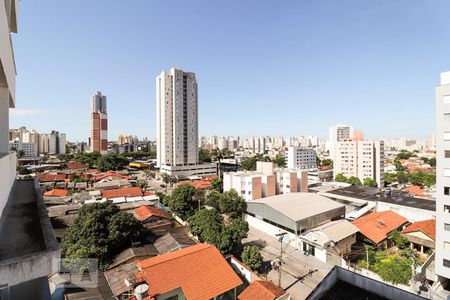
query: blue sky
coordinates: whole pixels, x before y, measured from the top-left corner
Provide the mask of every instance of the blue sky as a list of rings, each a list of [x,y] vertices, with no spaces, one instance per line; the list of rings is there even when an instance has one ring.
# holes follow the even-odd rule
[[[360,1],[263,1],[253,0],[219,1],[95,0],[71,1],[21,1],[19,33],[13,36],[17,69],[17,108],[11,117],[10,127],[26,126],[41,131],[59,130],[66,133],[70,141],[87,140],[89,132],[89,98],[98,89],[108,96],[109,138],[114,141],[119,133],[155,137],[155,76],[165,69],[176,66],[196,73],[199,83],[200,135],[276,135],[291,136],[311,134],[325,137],[329,126],[338,123],[346,123],[364,131],[368,137],[400,137],[423,138],[434,129],[434,87],[439,83],[439,73],[450,69],[450,1]]]

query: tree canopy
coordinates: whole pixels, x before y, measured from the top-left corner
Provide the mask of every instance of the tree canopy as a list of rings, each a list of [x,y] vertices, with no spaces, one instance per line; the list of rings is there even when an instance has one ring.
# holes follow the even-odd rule
[[[242,162],[239,169],[241,170],[254,171],[256,170],[256,165],[257,161],[262,161],[266,162],[270,161],[270,158],[268,156],[261,154],[256,154],[255,156],[247,158],[243,161]]]
[[[200,149],[198,154],[199,158],[199,161],[204,162],[211,162],[212,160],[210,151],[209,151],[205,149]]]
[[[122,156],[115,154],[105,154],[107,155],[102,155],[98,160],[97,168],[101,171],[118,170],[121,170],[130,163],[129,162],[128,160]]]
[[[354,176],[352,176],[347,179],[347,183],[351,184],[352,185],[358,185],[358,186],[362,185],[362,184],[359,178]]]
[[[214,190],[209,192],[206,198],[206,204],[209,206],[214,208],[220,213],[229,215],[232,218],[238,218],[242,215],[245,205],[245,200],[240,196],[238,194],[235,190],[231,190],[223,193],[222,194]]]
[[[254,246],[245,246],[241,254],[241,258],[243,263],[247,266],[253,270],[257,270],[258,269],[262,266],[263,260],[262,256],[258,247]]]
[[[215,177],[211,182],[211,185],[213,189],[213,190],[217,191],[221,193],[223,192],[223,179],[219,177]]]
[[[347,182],[347,177],[342,174],[343,173],[338,173],[337,175],[336,173],[335,180],[337,182]]]
[[[377,184],[375,180],[369,177],[366,177],[363,181],[363,185],[366,186],[373,187],[377,187]]]
[[[124,248],[131,246],[132,242],[136,242],[141,241],[143,235],[144,229],[142,225],[133,215],[119,210],[117,205],[108,202],[106,203],[97,203],[89,205],[85,205],[80,209],[79,216],[63,235],[61,246],[63,257],[72,259],[79,258],[97,258],[101,266],[106,266],[114,255]]]
[[[195,193],[195,188],[191,185],[185,184],[181,184],[173,190],[171,195],[165,197],[164,202],[169,207],[171,211],[184,220],[185,220],[194,214],[196,209],[198,209],[198,203],[192,199]]]
[[[271,161],[274,162],[276,164],[277,164],[278,167],[283,168],[286,166],[286,159],[284,154],[282,153],[280,154],[279,154]]]

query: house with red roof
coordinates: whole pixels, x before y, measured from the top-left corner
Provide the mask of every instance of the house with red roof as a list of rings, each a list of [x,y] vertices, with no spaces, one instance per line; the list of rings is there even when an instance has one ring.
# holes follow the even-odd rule
[[[249,285],[238,297],[239,300],[256,300],[254,299],[263,300],[290,300],[290,295],[281,288],[270,281],[256,280]]]
[[[396,230],[401,231],[408,223],[407,219],[403,217],[392,211],[381,211],[379,212],[374,212],[364,216],[357,219],[352,222],[360,231],[360,235],[365,243],[366,242],[382,248],[388,248],[388,238],[389,234]]]
[[[89,165],[84,163],[78,162],[68,162],[66,166],[68,170],[75,171],[79,172],[88,170],[89,166]]]
[[[138,286],[145,291],[143,299],[188,299],[202,300],[217,299],[236,299],[237,295],[236,288],[244,284],[227,262],[218,249],[212,245],[206,244],[197,244],[192,246],[140,261],[136,263],[137,271],[131,271],[125,279],[130,291]]]
[[[123,197],[136,197],[143,196],[143,194],[142,190],[138,187],[124,187],[124,188],[105,190],[102,193],[102,197],[107,199]]]
[[[131,180],[132,178],[131,176],[125,175],[111,171],[108,171],[108,172],[101,174],[97,174],[91,179],[96,182],[103,180],[111,181],[116,180],[124,179]]]
[[[199,189],[208,190],[212,188],[211,181],[207,180],[194,180],[190,181],[181,181],[176,183],[176,186],[181,186],[179,185],[187,184],[192,186],[196,189]]]
[[[154,224],[171,223],[171,217],[164,212],[152,206],[143,205],[139,207],[138,207],[133,210],[133,212],[136,218],[140,221],[145,224]]]
[[[67,174],[41,174],[37,175],[37,177],[40,182],[59,182],[63,181],[67,178]]]
[[[435,249],[436,233],[436,224],[435,219],[428,219],[430,220],[419,221],[412,224],[405,228],[401,233],[405,238],[407,238],[410,243],[410,247],[413,249],[416,249],[422,253],[426,252],[430,249]]]
[[[44,192],[44,194],[42,195],[49,197],[63,197],[68,196],[68,190],[62,189],[52,189],[52,190]]]

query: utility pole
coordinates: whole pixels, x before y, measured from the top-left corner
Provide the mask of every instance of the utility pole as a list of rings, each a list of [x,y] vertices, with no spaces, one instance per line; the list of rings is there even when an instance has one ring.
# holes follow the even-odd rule
[[[282,232],[278,234],[275,235],[277,236],[280,243],[280,249],[279,264],[278,270],[279,272],[278,281],[278,285],[281,289],[281,284],[282,268],[283,258],[282,260],[283,252],[283,240],[284,236],[288,233],[284,232]]]

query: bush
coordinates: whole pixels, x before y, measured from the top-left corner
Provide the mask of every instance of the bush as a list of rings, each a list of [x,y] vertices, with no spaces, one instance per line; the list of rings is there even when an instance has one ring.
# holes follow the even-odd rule
[[[262,266],[263,260],[262,256],[259,250],[256,246],[245,246],[241,254],[241,258],[243,263],[253,270],[256,270]]]

